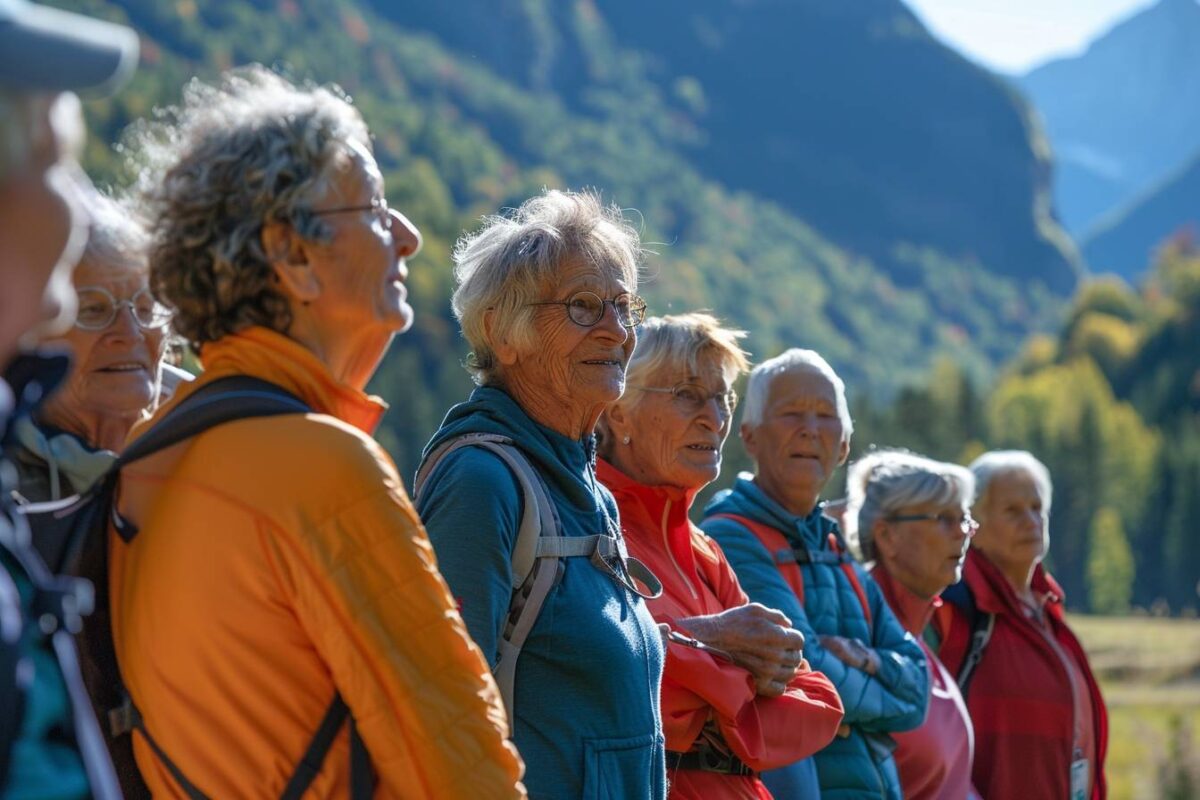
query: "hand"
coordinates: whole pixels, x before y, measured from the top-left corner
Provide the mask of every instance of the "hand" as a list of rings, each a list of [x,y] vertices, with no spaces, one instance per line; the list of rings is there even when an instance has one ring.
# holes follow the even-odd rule
[[[764,696],[780,696],[786,689],[788,684],[798,673],[809,669],[803,658],[804,636],[791,627],[790,620],[780,612],[755,603],[749,603],[717,614],[678,620],[696,639],[727,652],[733,657],[735,663],[750,672],[755,681],[757,693]]]
[[[857,639],[830,635],[821,635],[819,641],[823,647],[847,665],[865,672],[870,675],[875,675],[880,665],[879,657],[877,653]]]

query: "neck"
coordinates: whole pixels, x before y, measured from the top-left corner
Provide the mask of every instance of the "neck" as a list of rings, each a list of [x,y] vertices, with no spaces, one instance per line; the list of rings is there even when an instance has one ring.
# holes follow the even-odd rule
[[[44,423],[71,434],[91,446],[118,452],[122,449],[129,432],[141,414],[137,412],[122,416],[103,415],[92,412],[79,412],[64,408],[51,402],[39,416]]]
[[[377,369],[389,345],[393,335],[391,331],[372,328],[347,336],[344,329],[328,333],[308,319],[297,317],[287,332],[288,336],[307,348],[323,362],[335,379],[359,391],[363,390]]]
[[[1030,563],[1020,562],[1003,562],[989,557],[1020,599],[1032,600],[1032,580],[1038,561]]]
[[[792,515],[806,518],[815,509],[819,495],[806,493],[802,496],[782,491],[780,487],[775,486],[761,474],[755,476],[754,482],[768,497],[779,504]]]
[[[593,433],[596,424],[608,403],[586,405],[577,404],[567,405],[561,402],[561,398],[551,396],[535,387],[530,387],[517,380],[503,381],[500,385],[535,422],[573,440],[580,440]]]

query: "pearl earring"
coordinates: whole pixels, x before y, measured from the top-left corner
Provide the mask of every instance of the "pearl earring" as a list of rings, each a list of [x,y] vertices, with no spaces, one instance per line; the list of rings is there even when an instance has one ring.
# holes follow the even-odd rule
[[[624,445],[629,445],[631,440],[629,435],[625,435],[627,436],[624,436],[622,441]]]

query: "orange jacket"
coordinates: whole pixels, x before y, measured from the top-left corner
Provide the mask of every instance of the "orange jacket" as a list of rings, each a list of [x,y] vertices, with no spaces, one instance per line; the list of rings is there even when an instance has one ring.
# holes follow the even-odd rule
[[[811,755],[833,740],[844,713],[841,701],[830,681],[820,672],[807,671],[795,677],[784,694],[774,698],[758,696],[749,671],[704,652],[673,643],[668,648],[661,693],[662,722],[668,751],[688,752],[708,719],[714,718],[728,747],[756,772],[780,768]],[[719,546],[687,519],[694,492],[669,487],[640,485],[602,460],[597,464],[597,476],[615,496],[630,554],[644,562],[664,584],[663,595],[647,603],[655,619],[687,633],[680,619],[717,613],[749,602]],[[694,770],[679,770],[670,775],[671,797],[716,800],[771,797],[756,776],[730,776]]]
[[[141,531],[129,545],[110,536],[111,605],[116,648],[124,679],[155,740],[193,784],[210,797],[279,797],[337,689],[353,713],[377,773],[380,797],[507,798],[523,796],[520,760],[510,742],[504,710],[485,660],[468,637],[392,461],[369,436],[384,411],[382,403],[338,382],[311,352],[286,337],[262,328],[251,328],[203,348],[204,376],[185,386],[155,420],[198,387],[218,377],[244,373],[273,382],[304,400],[316,413],[229,422],[125,469],[119,508]],[[309,792],[314,798],[349,796],[349,739],[344,727]],[[138,764],[155,797],[183,797],[182,792],[141,736],[135,738]]]

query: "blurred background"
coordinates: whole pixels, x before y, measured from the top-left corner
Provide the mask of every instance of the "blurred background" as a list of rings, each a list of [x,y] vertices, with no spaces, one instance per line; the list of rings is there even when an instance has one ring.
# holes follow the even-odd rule
[[[1028,448],[1049,465],[1055,482],[1050,565],[1067,595],[1114,712],[1110,778],[1114,798],[1200,797],[1200,622],[1200,247],[1200,5],[1191,0],[597,0],[53,0],[59,6],[133,25],[142,35],[142,67],[129,89],[87,108],[92,133],[86,165],[101,186],[127,183],[118,145],[125,126],[176,100],[186,80],[254,60],[349,91],[374,133],[391,201],[422,229],[426,248],[409,266],[416,327],[396,341],[372,388],[392,405],[379,436],[408,476],[447,407],[469,394],[464,345],[449,310],[450,249],[462,230],[546,187],[595,187],[630,213],[654,251],[642,289],[656,314],[705,308],[746,329],[756,361],[792,345],[818,349],[847,380],[857,424],[854,455],[877,443],[963,462],[991,447]],[[733,436],[718,489],[747,461]]]

